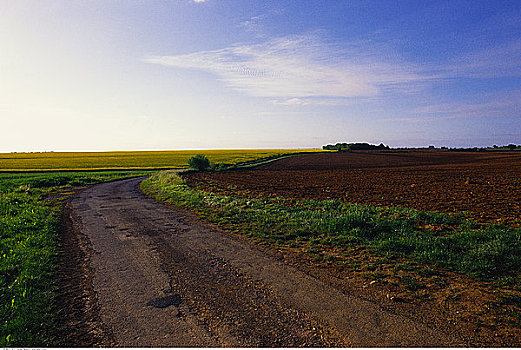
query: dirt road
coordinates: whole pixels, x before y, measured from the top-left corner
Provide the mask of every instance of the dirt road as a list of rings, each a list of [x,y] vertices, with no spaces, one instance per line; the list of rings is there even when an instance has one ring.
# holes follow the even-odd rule
[[[191,212],[165,206],[145,197],[137,188],[141,179],[130,179],[94,186],[76,195],[70,202],[67,216],[69,241],[81,248],[66,266],[82,276],[71,283],[70,293],[74,294],[73,283],[82,284],[80,296],[72,297],[82,310],[83,320],[71,320],[67,326],[72,332],[67,341],[69,346],[75,345],[74,329],[78,323],[86,324],[94,344],[130,347],[220,346],[224,347],[299,346],[380,346],[452,346],[463,345],[453,337],[402,316],[385,311],[376,305],[345,293],[323,280],[292,266],[283,263],[276,255],[261,251],[246,239],[223,231],[200,220]]]

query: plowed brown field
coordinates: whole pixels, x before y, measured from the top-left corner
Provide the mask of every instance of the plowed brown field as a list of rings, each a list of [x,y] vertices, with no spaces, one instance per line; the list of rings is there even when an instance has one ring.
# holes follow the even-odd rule
[[[295,156],[260,166],[251,170],[229,171],[210,173],[195,173],[184,176],[188,184],[207,191],[237,195],[243,197],[269,197],[276,196],[303,199],[340,199],[347,202],[383,206],[399,206],[428,211],[435,211],[447,213],[466,212],[479,222],[500,222],[516,227],[521,226],[521,152],[400,152],[377,152],[324,153]]]

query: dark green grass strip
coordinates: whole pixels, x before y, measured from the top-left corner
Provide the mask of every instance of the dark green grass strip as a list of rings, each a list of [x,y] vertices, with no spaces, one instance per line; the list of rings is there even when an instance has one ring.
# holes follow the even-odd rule
[[[278,154],[260,158],[248,161],[235,163],[232,164],[228,163],[221,163],[214,166],[214,170],[218,171],[227,170],[231,170],[248,169],[262,165],[268,164],[279,160],[296,156],[306,154],[310,154],[310,152],[295,152],[297,153],[283,154]],[[323,152],[313,152],[313,154],[318,153],[326,153],[330,151],[325,151]]]
[[[483,280],[491,280],[507,276],[518,275],[521,270],[521,230],[498,225],[479,225],[464,218],[400,208],[381,208],[350,204],[335,200],[311,201],[294,201],[280,198],[258,199],[241,199],[204,192],[193,189],[184,184],[175,172],[161,172],[144,181],[141,186],[144,192],[158,199],[195,210],[214,223],[247,232],[267,242],[282,244],[301,241],[341,247],[346,245],[367,247],[383,255],[408,257],[417,261],[436,265]]]
[[[43,200],[46,195],[80,186],[144,174],[140,173],[120,172],[62,173],[0,174],[0,347],[46,347],[56,345],[56,310],[54,302],[57,281],[55,275],[59,242],[58,234],[61,205]]]
[[[0,340],[0,346],[39,346],[50,345],[46,342],[53,340],[48,338],[52,333],[52,326],[55,320],[52,310],[53,293],[55,288],[53,274],[55,269],[57,240],[56,233],[58,225],[58,212],[37,202],[36,198],[20,193],[0,194],[0,252],[1,256],[0,269],[0,314],[2,334]]]
[[[41,193],[51,191],[55,188],[63,188],[77,186],[83,186],[95,184],[101,182],[114,180],[128,177],[151,174],[154,171],[94,171],[84,172],[80,171],[72,172],[48,172],[30,173],[26,172],[14,173],[0,173],[0,193],[24,190],[25,191],[30,190]]]

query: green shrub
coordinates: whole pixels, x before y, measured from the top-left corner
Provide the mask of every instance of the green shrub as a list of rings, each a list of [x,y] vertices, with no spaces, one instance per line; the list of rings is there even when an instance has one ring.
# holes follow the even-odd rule
[[[202,171],[206,170],[210,168],[210,162],[206,156],[201,154],[199,154],[189,158],[188,163],[189,167],[190,167],[197,170]]]

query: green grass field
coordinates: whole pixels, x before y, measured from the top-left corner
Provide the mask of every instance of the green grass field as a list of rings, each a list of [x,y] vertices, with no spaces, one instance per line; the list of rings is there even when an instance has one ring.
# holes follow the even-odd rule
[[[57,254],[60,243],[58,234],[61,206],[59,202],[52,202],[46,199],[50,194],[54,195],[71,191],[73,187],[89,185],[143,174],[143,172],[111,172],[26,173],[18,174],[7,173],[0,174],[0,347],[24,347],[56,346],[59,342],[55,327],[55,315],[56,311],[54,303],[56,283],[55,271],[57,262]]]
[[[272,156],[301,152],[318,152],[323,151],[318,149],[269,149],[267,150],[197,150],[175,151],[139,151],[117,152],[53,152],[31,153],[0,153],[0,171],[59,171],[84,170],[149,169],[173,169],[186,168],[188,159],[197,154],[205,154],[211,162],[216,163],[234,164]]]

